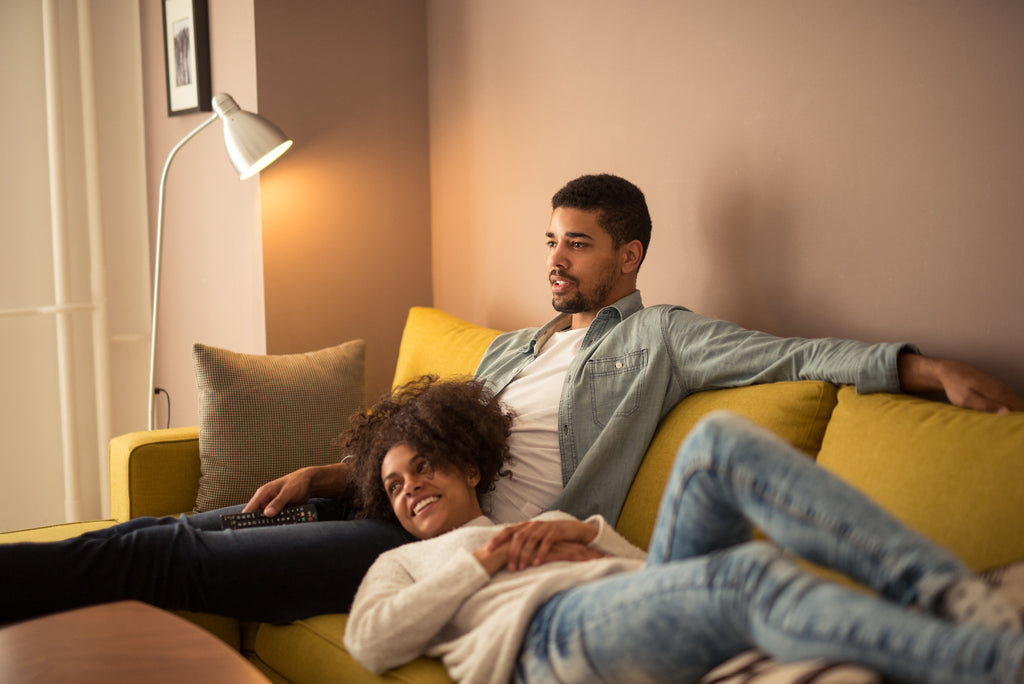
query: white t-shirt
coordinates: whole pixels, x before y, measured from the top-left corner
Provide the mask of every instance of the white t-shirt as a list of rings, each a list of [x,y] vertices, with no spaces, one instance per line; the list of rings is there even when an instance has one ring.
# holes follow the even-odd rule
[[[549,507],[563,489],[562,469],[557,427],[559,406],[563,385],[570,363],[578,352],[587,328],[554,333],[544,344],[536,357],[500,394],[500,399],[515,412],[517,417],[512,427],[509,443],[513,460],[511,464],[512,476],[498,478],[496,489],[491,493],[485,506],[488,517],[499,523],[511,523],[530,519]]]

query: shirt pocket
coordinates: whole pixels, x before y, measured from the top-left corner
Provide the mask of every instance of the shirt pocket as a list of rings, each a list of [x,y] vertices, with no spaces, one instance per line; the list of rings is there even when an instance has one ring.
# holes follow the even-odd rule
[[[595,358],[587,361],[586,369],[589,380],[592,413],[594,421],[603,428],[614,418],[629,416],[638,411],[641,405],[644,373],[648,363],[648,349],[641,349],[623,355],[605,358]]]

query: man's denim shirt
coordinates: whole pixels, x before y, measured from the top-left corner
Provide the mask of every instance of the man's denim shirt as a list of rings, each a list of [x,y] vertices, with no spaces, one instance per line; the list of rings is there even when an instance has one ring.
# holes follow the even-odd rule
[[[585,336],[579,352],[570,365],[561,395],[558,426],[564,490],[551,507],[583,518],[597,512],[615,525],[635,474],[661,419],[683,398],[698,391],[780,381],[824,380],[837,384],[855,384],[859,392],[900,391],[896,360],[900,351],[918,351],[908,344],[868,344],[849,340],[780,338],[700,315],[678,306],[659,305],[644,309],[639,290],[600,311]],[[499,393],[535,356],[544,340],[570,324],[569,314],[560,315],[541,328],[530,328],[503,334],[491,343],[475,373]]]

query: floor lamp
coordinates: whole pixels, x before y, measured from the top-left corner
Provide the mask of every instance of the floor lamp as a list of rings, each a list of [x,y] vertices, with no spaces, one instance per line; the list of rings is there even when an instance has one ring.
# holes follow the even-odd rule
[[[171,162],[181,148],[199,132],[219,118],[223,121],[225,145],[230,160],[242,180],[249,178],[274,161],[293,144],[276,126],[255,114],[240,109],[231,96],[221,93],[213,96],[212,103],[215,114],[198,126],[176,144],[170,152],[164,165],[159,187],[159,192],[153,291],[148,404],[149,412],[148,429],[154,430],[155,360],[160,280],[164,205],[166,180]]]

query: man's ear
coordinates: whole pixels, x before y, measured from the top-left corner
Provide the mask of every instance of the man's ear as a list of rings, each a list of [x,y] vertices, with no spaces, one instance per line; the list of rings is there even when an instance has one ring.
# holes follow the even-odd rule
[[[640,265],[643,255],[643,246],[639,240],[634,240],[622,246],[621,253],[623,257],[622,266],[623,273],[633,273],[637,271]]]

